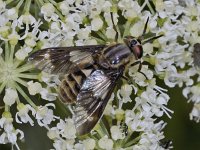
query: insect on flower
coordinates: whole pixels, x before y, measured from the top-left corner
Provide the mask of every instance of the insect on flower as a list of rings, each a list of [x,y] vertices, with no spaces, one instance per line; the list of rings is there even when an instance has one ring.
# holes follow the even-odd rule
[[[138,38],[133,37],[129,36],[124,37],[124,43],[116,43],[109,45],[93,45],[70,47],[56,47],[48,48],[41,50],[34,53],[29,57],[29,61],[33,63],[37,68],[52,74],[58,74],[61,80],[61,83],[58,88],[59,97],[62,102],[66,104],[75,104],[74,111],[74,120],[78,136],[89,133],[94,127],[102,116],[103,112],[114,89],[120,78],[128,79],[122,75],[126,72],[125,70],[131,65],[140,64],[139,72],[141,68],[141,63],[140,59],[143,54],[143,49],[141,44],[151,41],[158,38],[162,36],[162,35],[150,38],[145,41],[141,41],[145,34],[149,18],[148,18],[145,25],[142,36]],[[117,41],[118,37],[118,33],[116,27],[114,26],[114,29],[116,31],[116,35],[115,40]],[[113,21],[113,15],[111,12],[112,23],[114,25]]]

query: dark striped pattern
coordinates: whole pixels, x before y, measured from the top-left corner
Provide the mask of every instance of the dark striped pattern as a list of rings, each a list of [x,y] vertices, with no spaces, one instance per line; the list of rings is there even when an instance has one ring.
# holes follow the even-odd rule
[[[126,45],[120,44],[115,44],[117,45],[113,45],[109,47],[106,49],[105,50],[103,54],[106,59],[107,60],[111,63],[109,64],[118,64],[122,63],[123,59],[126,59],[127,58],[132,54],[130,50]]]
[[[77,98],[77,96],[82,86],[82,85],[86,79],[91,73],[94,69],[94,66],[92,65],[84,69],[79,69],[74,72],[67,75],[65,75],[65,76],[61,83],[59,87],[59,96],[62,102],[65,103],[75,103]]]

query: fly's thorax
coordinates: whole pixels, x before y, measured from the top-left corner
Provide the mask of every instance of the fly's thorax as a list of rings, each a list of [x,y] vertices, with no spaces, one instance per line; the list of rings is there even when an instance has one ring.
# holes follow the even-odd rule
[[[133,52],[132,54],[129,48],[129,47],[124,44],[113,44],[115,45],[111,45],[106,48],[102,51],[102,53],[98,58],[98,64],[103,67],[106,68],[117,68],[123,65],[125,65],[130,62],[130,60],[133,56],[134,58]]]

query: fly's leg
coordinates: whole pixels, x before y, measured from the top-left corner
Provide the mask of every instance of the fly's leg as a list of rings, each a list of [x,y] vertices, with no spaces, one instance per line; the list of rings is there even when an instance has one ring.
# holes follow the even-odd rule
[[[143,76],[144,74],[144,77],[148,80],[147,76],[142,72],[141,73],[142,66],[145,62],[146,64],[146,62],[137,61],[132,64],[130,65],[133,66],[140,64],[139,65],[138,72],[142,74]]]
[[[147,76],[142,72],[141,73],[142,65],[141,61],[140,60],[139,69],[138,67],[138,72],[142,74],[142,76],[143,74],[146,79],[147,80],[148,80]]]
[[[119,33],[118,32],[116,27],[114,23],[113,12],[111,12],[111,18],[113,26],[113,30],[114,29],[116,33],[115,38],[115,42],[119,41],[118,40]]]

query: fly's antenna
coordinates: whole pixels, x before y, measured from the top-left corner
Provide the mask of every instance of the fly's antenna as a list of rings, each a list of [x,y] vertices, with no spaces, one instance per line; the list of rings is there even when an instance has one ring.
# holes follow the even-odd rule
[[[144,44],[154,41],[154,40],[159,38],[165,35],[162,35],[164,34],[160,35],[159,35],[148,39],[141,43]]]
[[[118,40],[119,33],[118,32],[116,27],[114,23],[113,12],[110,12],[111,16],[112,23],[113,25],[113,29],[114,29],[116,33],[115,38],[115,42],[119,41]]]
[[[146,33],[147,27],[149,21],[149,17],[148,17],[144,27],[142,35],[138,38],[140,41],[143,41],[142,43],[143,44],[154,41],[154,40],[159,38],[163,36],[164,35],[160,35],[152,37],[144,41],[142,40],[144,40],[144,37]]]
[[[146,33],[147,27],[149,21],[149,17],[148,17],[144,27],[142,35],[138,38],[141,42],[143,40]]]
[[[146,32],[147,26],[149,21],[149,17],[148,17],[144,27],[142,36],[144,36]]]

